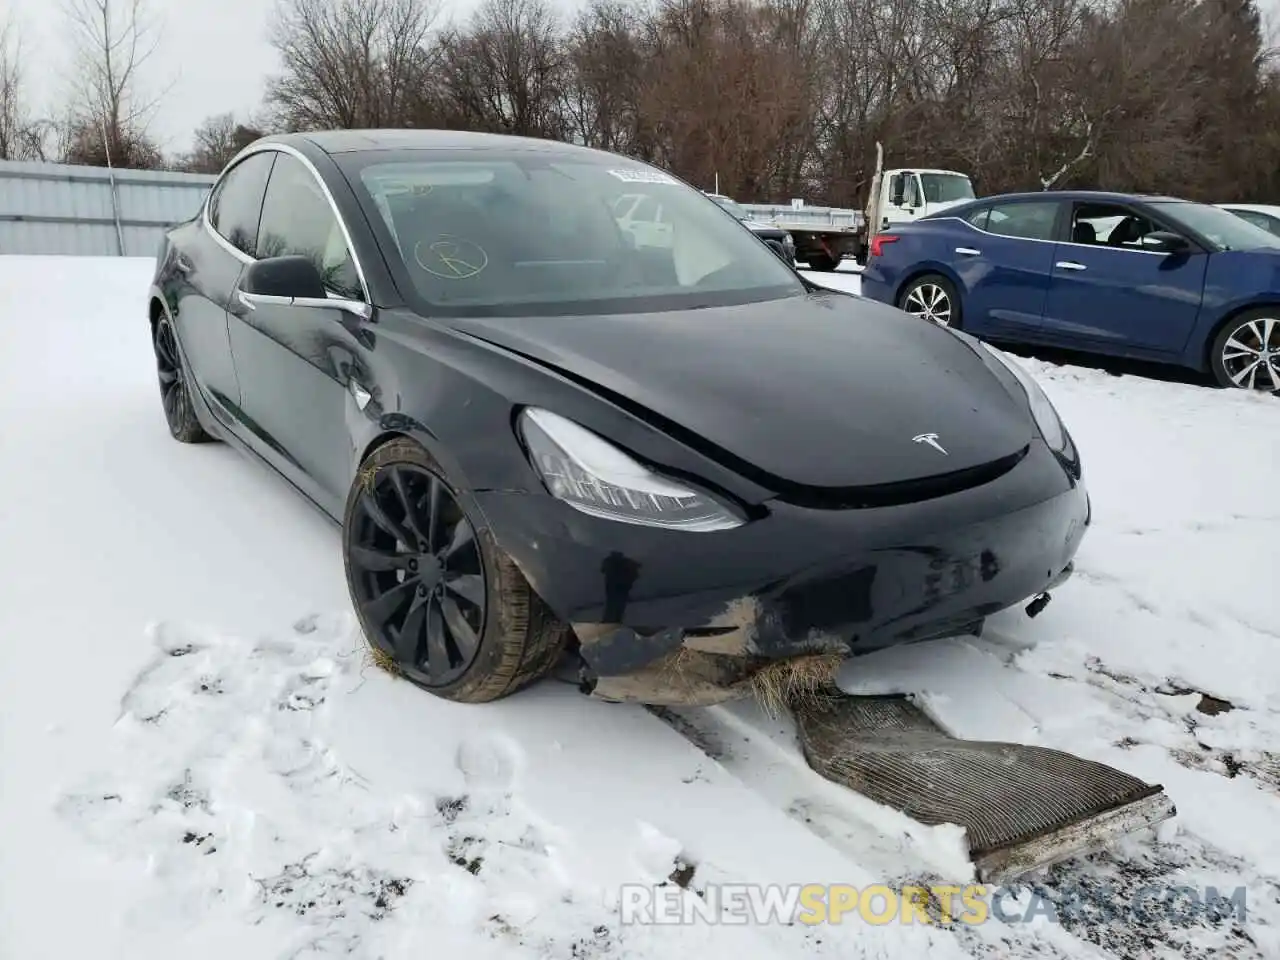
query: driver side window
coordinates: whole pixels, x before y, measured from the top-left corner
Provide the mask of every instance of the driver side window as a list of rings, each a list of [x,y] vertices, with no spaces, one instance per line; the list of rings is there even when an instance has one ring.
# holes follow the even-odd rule
[[[267,186],[257,244],[257,258],[296,255],[307,256],[315,264],[328,288],[342,297],[359,300],[364,298],[352,255],[348,249],[338,219],[316,179],[304,164],[291,155],[280,153]]]
[[[1155,245],[1145,241],[1145,237],[1161,229],[1148,218],[1127,207],[1116,204],[1076,204],[1073,210],[1071,229],[1071,242],[1077,244],[1094,245],[1138,251],[1153,250]]]

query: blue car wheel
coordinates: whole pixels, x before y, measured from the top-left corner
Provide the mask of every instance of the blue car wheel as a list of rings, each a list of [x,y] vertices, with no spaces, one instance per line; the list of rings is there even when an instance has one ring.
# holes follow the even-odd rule
[[[912,280],[903,290],[899,298],[898,307],[911,315],[945,326],[961,329],[961,308],[959,298],[952,283],[945,277],[935,274],[928,274]]]

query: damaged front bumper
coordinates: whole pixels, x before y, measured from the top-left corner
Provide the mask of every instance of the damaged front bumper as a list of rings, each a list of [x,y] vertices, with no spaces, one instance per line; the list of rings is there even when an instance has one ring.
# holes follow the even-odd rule
[[[1088,493],[1041,443],[1005,475],[982,486],[930,500],[890,507],[820,511],[771,500],[767,516],[726,532],[692,533],[631,526],[583,515],[546,495],[492,491],[475,496],[497,539],[555,615],[574,626],[580,642],[584,688],[600,698],[660,704],[710,703],[738,696],[755,672],[770,662],[808,655],[838,659],[892,645],[978,632],[986,616],[1043,595],[1066,579],[1091,518]]]

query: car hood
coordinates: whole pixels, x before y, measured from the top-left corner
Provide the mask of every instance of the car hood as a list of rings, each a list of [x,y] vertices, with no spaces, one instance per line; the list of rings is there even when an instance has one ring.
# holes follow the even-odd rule
[[[992,463],[1020,452],[1036,434],[1025,398],[1015,398],[972,349],[946,330],[883,305],[839,294],[815,294],[732,307],[627,315],[462,319],[452,321],[456,328],[628,399],[702,438],[702,451],[732,467],[734,460],[752,465],[758,482],[774,486],[845,490],[935,477]],[[945,453],[918,437],[932,434]]]

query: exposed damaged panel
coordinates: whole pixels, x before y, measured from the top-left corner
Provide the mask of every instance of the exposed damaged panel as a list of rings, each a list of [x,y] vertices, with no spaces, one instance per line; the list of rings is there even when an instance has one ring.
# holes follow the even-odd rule
[[[761,608],[759,600],[753,596],[730,600],[724,612],[710,620],[705,627],[686,631],[684,645],[687,649],[730,656],[747,656],[757,652],[756,640]]]
[[[583,686],[585,690],[598,698],[618,702],[634,702],[654,706],[708,706],[750,696],[756,698],[766,710],[775,714],[786,709],[792,700],[809,696],[830,687],[844,657],[840,655],[822,654],[779,659],[720,655],[681,647],[639,670],[622,675],[594,677]]]
[[[982,881],[999,883],[1059,860],[1108,844],[1126,833],[1161,822],[1177,812],[1162,788],[1110,767],[1044,747],[995,742],[969,741],[950,736],[904,696],[856,697],[835,693],[826,696],[793,698],[792,706],[804,755],[810,766],[825,777],[926,825],[956,824],[966,828],[971,857]]]

